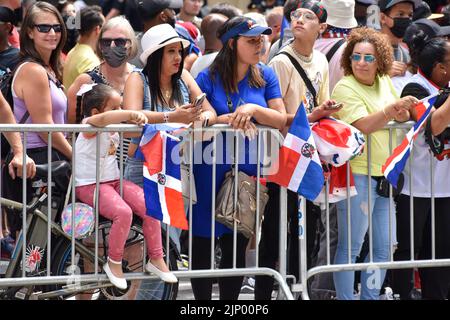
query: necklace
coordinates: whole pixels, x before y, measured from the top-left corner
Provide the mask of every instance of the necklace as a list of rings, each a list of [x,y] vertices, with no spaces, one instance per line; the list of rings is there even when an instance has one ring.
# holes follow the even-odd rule
[[[171,91],[173,90],[164,90],[164,96],[167,102],[168,101],[169,101],[171,97],[172,93]]]
[[[305,56],[299,53],[296,49],[293,42],[290,45],[293,50],[295,54],[299,59],[305,63],[311,63],[313,58],[313,54],[312,52],[309,56]]]

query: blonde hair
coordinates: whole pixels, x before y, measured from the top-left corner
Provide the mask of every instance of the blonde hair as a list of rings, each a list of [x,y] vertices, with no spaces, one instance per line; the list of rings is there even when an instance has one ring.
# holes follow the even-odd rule
[[[131,41],[131,50],[129,55],[128,60],[130,60],[136,56],[138,51],[138,46],[136,37],[133,29],[129,21],[123,16],[118,16],[108,20],[103,26],[101,30],[97,44],[97,53],[99,58],[103,60],[103,56],[101,52],[100,44],[100,40],[102,39],[104,32],[113,29],[119,29],[125,32],[127,36]]]

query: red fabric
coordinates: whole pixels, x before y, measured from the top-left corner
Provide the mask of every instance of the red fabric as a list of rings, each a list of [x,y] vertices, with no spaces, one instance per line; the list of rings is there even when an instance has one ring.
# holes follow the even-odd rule
[[[192,38],[196,41],[198,36],[198,30],[196,26],[191,22],[182,22],[180,21],[176,23],[184,27],[189,33]]]
[[[277,171],[266,177],[270,181],[276,183],[284,187],[288,187],[290,182],[298,163],[301,156],[298,152],[284,146],[280,150]],[[280,168],[284,168],[283,170],[279,170]]]
[[[147,143],[143,146],[141,146],[141,150],[145,158],[145,163],[151,176],[162,171],[163,151],[163,140],[159,132]]]
[[[14,47],[20,49],[20,41],[19,34],[16,27],[14,25],[12,32],[12,33],[8,38],[9,43]]]

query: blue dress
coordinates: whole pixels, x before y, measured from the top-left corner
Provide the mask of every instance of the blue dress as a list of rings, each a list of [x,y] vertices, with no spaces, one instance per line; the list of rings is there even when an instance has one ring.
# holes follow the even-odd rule
[[[212,172],[213,166],[203,155],[201,161],[195,161],[193,165],[197,197],[197,202],[193,207],[193,235],[201,237],[211,237],[212,181]],[[277,77],[272,69],[262,64],[258,64],[267,85],[260,88],[250,87],[248,83],[248,75],[238,83],[238,92],[229,95],[234,110],[239,106],[248,103],[253,103],[266,108],[268,107],[267,101],[277,98],[281,98],[281,93]],[[227,103],[227,97],[221,79],[216,73],[213,80],[208,69],[204,69],[197,77],[196,81],[219,116],[230,112]],[[227,134],[222,134],[217,143],[216,185],[215,186],[217,195],[223,182],[226,172],[231,171],[232,158],[234,154],[233,147],[234,132]],[[238,169],[251,176],[257,176],[256,151],[256,139],[251,142],[240,135],[238,157],[239,161]],[[208,150],[212,149],[212,141],[207,141],[195,144],[194,155],[203,154],[208,154]],[[230,229],[216,221],[215,234],[218,238],[225,233],[232,233]]]

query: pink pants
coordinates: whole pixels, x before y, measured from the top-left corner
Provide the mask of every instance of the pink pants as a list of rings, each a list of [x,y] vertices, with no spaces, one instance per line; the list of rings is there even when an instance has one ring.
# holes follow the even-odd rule
[[[110,259],[118,262],[122,260],[125,244],[132,224],[133,212],[143,219],[143,231],[146,242],[149,258],[156,259],[163,257],[160,221],[146,215],[146,209],[143,189],[130,181],[123,180],[123,198],[120,197],[120,180],[113,181],[100,184],[99,197],[99,214],[108,219],[112,220],[112,225],[109,236],[109,246],[108,255]],[[76,187],[76,198],[92,207],[95,194],[95,184]]]

